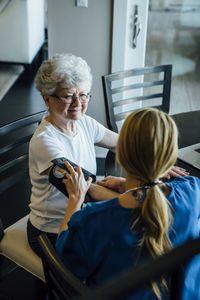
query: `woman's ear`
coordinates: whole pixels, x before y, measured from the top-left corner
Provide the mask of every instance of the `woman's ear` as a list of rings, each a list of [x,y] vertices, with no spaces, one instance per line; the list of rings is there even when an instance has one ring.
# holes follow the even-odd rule
[[[47,107],[49,107],[49,95],[43,94],[42,95],[42,96]]]

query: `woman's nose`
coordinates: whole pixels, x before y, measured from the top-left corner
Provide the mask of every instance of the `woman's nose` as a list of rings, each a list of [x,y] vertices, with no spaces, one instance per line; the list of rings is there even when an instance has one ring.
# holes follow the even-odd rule
[[[73,96],[73,102],[70,104],[73,106],[80,106],[81,103],[80,100],[79,96]]]

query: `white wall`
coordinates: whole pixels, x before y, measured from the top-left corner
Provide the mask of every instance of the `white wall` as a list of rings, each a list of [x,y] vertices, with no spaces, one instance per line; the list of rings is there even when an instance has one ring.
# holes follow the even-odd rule
[[[117,72],[122,71],[144,66],[145,62],[146,42],[147,26],[148,12],[148,8],[149,0],[142,0],[144,1],[136,0],[114,0],[114,7],[113,30],[112,57],[112,66],[111,68],[112,72]],[[114,82],[114,87],[119,87],[130,84],[141,82],[143,81],[143,76],[136,76],[133,83],[133,78],[127,78],[120,81]],[[128,111],[134,109],[140,108],[143,104],[140,102],[125,105],[117,109],[117,113]],[[137,96],[143,93],[142,89],[138,90],[134,91],[127,91],[120,95],[120,97],[125,98]],[[137,38],[136,47],[133,47],[133,41],[134,27],[135,23],[140,24],[140,30]],[[117,122],[118,131],[120,131],[123,121]],[[135,10],[137,7],[137,23],[136,21]]]
[[[75,0],[61,0],[57,1],[53,0],[48,0],[48,32],[49,52],[49,56],[51,56],[57,52],[69,52],[82,57],[86,60],[92,69],[93,77],[92,99],[89,105],[87,113],[103,124],[107,124],[106,119],[101,76],[110,73],[110,59],[111,50],[112,15],[112,0],[88,0],[88,8],[76,7],[75,4]]]
[[[113,30],[112,57],[112,72],[116,72],[133,68],[138,67],[144,66],[145,60],[146,40],[147,26],[148,10],[149,0],[114,0],[114,7]],[[138,20],[141,24],[141,29],[137,39],[137,44],[136,48],[132,48],[132,43],[134,15],[134,11],[136,4],[138,7]]]

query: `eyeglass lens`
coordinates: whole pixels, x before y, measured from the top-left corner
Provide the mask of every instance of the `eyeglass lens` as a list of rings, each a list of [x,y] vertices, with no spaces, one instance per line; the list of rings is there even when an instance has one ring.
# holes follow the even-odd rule
[[[90,97],[90,95],[88,94],[82,94],[78,96],[73,95],[69,95],[63,96],[65,97],[59,96],[54,95],[52,96],[58,99],[59,99],[65,103],[70,104],[75,101],[76,101],[77,97],[81,103],[84,103],[89,101]]]

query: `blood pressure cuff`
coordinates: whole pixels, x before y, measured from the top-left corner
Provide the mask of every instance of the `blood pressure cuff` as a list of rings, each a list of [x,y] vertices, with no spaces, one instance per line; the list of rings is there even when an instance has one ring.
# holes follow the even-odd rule
[[[53,185],[64,194],[67,196],[69,196],[68,195],[65,184],[62,181],[65,176],[66,175],[59,170],[61,168],[67,171],[67,173],[70,173],[64,163],[66,161],[70,163],[72,167],[78,166],[75,164],[68,159],[64,157],[62,157],[52,160],[52,161],[54,165],[53,166],[51,169],[49,177],[49,182]],[[81,168],[85,179],[86,180],[90,177],[92,178],[92,182],[95,182],[96,180],[96,176],[91,173],[83,168]]]

